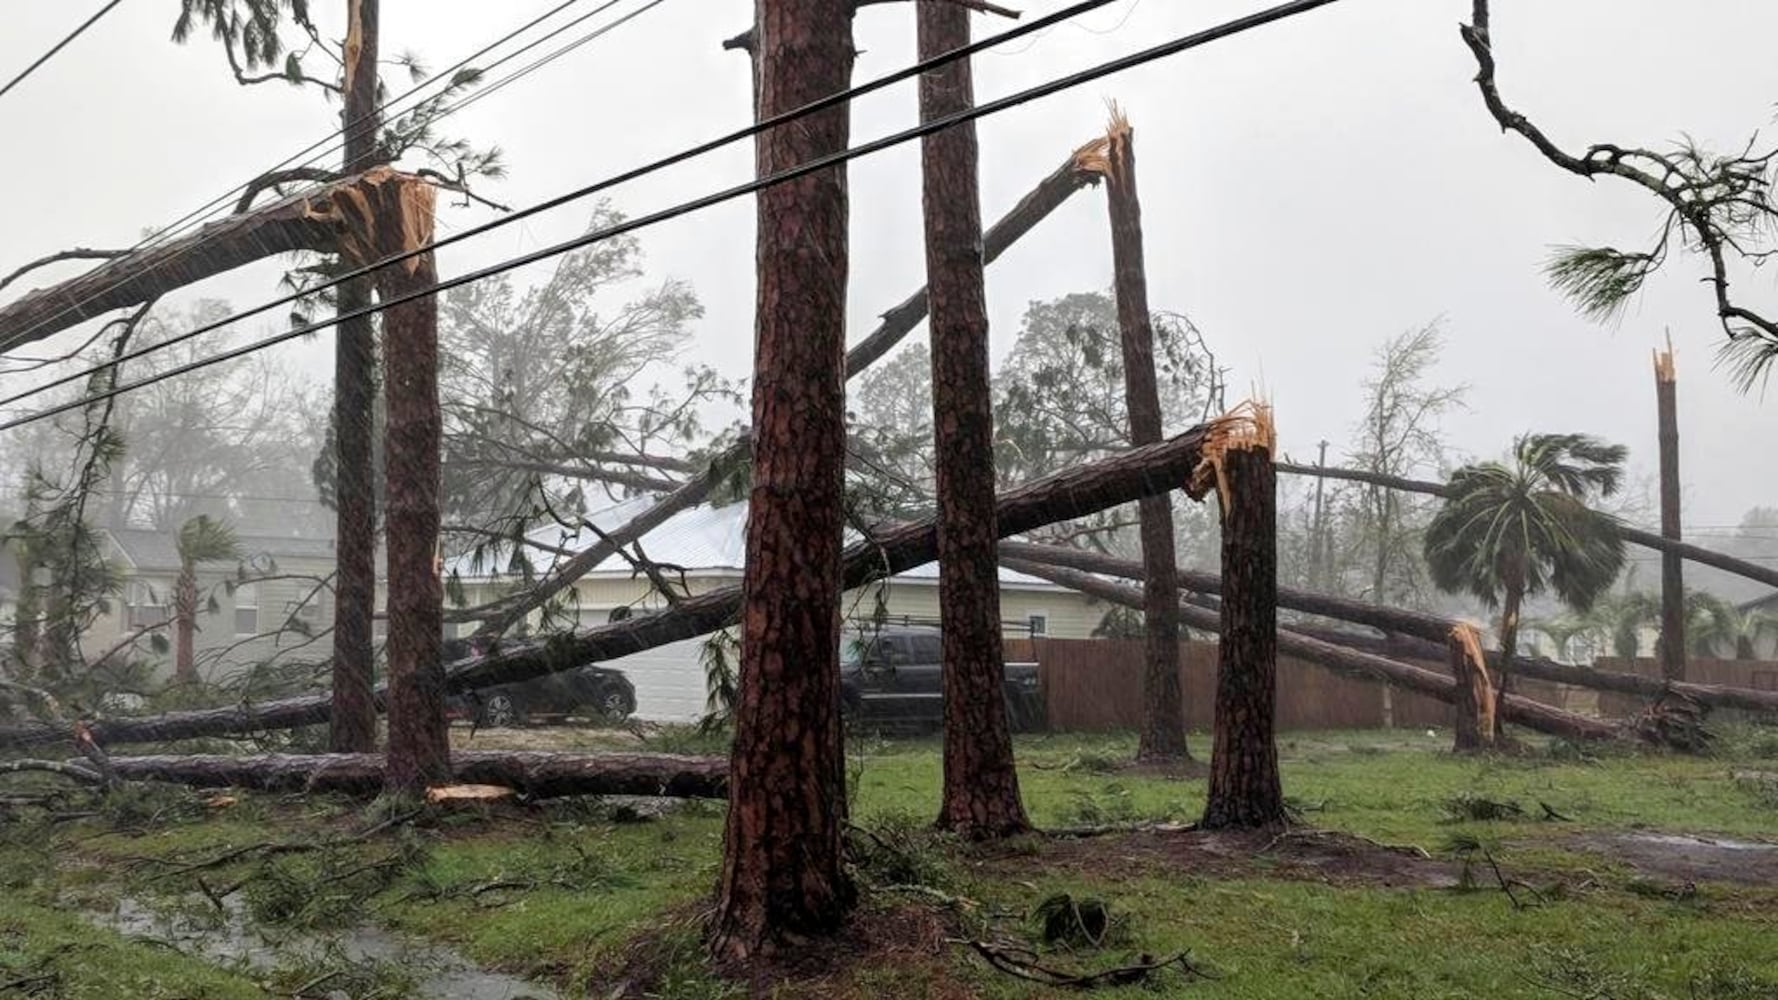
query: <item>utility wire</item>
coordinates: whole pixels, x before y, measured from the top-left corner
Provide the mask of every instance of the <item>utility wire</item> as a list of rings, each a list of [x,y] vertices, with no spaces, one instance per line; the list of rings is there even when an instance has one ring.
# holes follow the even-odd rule
[[[158,229],[125,251],[126,255],[139,253],[172,240],[208,222],[237,200],[237,192],[242,192],[258,178],[289,168],[300,169],[314,166],[344,149],[344,143],[334,141],[373,118],[387,115],[408,98],[442,80],[452,79],[469,64],[581,0],[566,0],[441,71],[430,76],[380,105],[376,111],[362,115],[244,182],[234,186],[165,227]],[[607,0],[594,9],[573,19],[480,69],[484,76],[502,65],[618,4],[623,0]],[[53,322],[91,300],[139,277],[133,274],[68,305],[14,336],[25,339],[43,326]],[[494,83],[490,89],[497,90],[534,71],[561,55],[603,32],[598,32],[551,56],[531,64]],[[474,102],[468,98],[441,109],[430,121],[439,121]],[[164,261],[145,270],[149,274],[168,262]],[[115,258],[88,273],[116,263]],[[202,246],[202,241],[191,249],[195,251]]]
[[[4,96],[81,35],[120,4],[123,0],[111,0],[109,2],[28,66],[0,89],[0,98]]]
[[[1148,48],[968,109],[735,186],[454,277],[317,323],[308,324],[149,376],[0,424],[0,432],[40,420],[184,374],[250,354],[336,325],[339,321],[370,315],[651,226],[849,162],[964,123],[984,118],[1036,100],[1337,2],[1333,0],[1294,0],[1283,4]],[[373,270],[432,251],[432,245],[400,253],[363,271]],[[182,336],[188,336],[279,305],[276,301]],[[124,359],[98,367],[103,371]],[[510,222],[518,213],[497,221]],[[333,279],[336,283],[359,274]]]
[[[95,366],[61,377],[0,400],[0,408],[111,369],[114,365],[133,360],[209,333],[240,320],[265,313],[419,255],[429,253],[605,191],[628,182],[699,157],[723,147],[830,108],[1012,40],[1028,35],[1117,0],[1083,0],[1057,12],[837,93],[592,184],[477,225],[415,249],[392,255],[339,275],[324,282],[202,326],[159,343],[135,349]],[[313,326],[311,332],[335,324],[343,317],[338,316]]]

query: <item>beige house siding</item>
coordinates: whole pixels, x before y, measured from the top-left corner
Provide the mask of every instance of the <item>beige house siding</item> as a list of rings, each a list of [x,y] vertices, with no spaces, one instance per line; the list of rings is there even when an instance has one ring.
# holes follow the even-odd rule
[[[330,630],[334,615],[332,589],[318,586],[318,581],[330,577],[336,566],[331,558],[274,555],[275,567],[263,570],[263,579],[250,579],[245,587],[237,581],[236,566],[212,563],[198,568],[200,603],[196,622],[195,657],[200,677],[209,682],[227,681],[254,665],[274,660],[279,663],[325,661],[331,654]],[[170,619],[177,571],[160,568],[137,570],[114,545],[111,556],[124,583],[121,593],[85,633],[81,647],[89,660],[107,653],[146,623]],[[133,643],[136,656],[154,664],[157,676],[170,676],[173,670],[172,653],[173,630],[170,624],[146,632]],[[167,652],[153,652],[150,635],[157,632],[167,637]],[[293,614],[309,634],[295,628],[279,631]],[[376,607],[381,611],[385,595],[379,581]],[[209,598],[214,597],[215,609],[208,607]],[[379,639],[383,625],[377,622]]]

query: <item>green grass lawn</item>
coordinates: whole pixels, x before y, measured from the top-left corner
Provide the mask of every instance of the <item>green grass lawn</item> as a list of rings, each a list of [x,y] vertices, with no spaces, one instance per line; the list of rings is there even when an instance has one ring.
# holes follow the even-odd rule
[[[1280,743],[1285,791],[1309,826],[1444,856],[1454,836],[1480,843],[1533,904],[1518,909],[1478,862],[1473,886],[1313,877],[1246,853],[1208,866],[1178,862],[1123,836],[977,849],[925,832],[940,790],[937,740],[860,740],[849,749],[853,821],[884,841],[858,872],[862,883],[917,882],[959,902],[957,913],[910,892],[866,892],[862,954],[827,977],[764,990],[780,996],[1049,996],[988,966],[943,936],[1035,940],[1031,911],[1056,892],[1108,902],[1117,931],[1103,951],[1044,952],[1046,962],[1085,969],[1185,951],[1215,979],[1190,981],[1170,972],[1149,986],[1104,990],[1105,995],[1240,997],[1770,998],[1778,995],[1778,886],[1706,882],[1693,886],[1616,858],[1605,835],[1633,830],[1778,839],[1778,800],[1734,772],[1778,770],[1778,740],[1740,732],[1713,758],[1631,754],[1588,758],[1556,748],[1514,758],[1464,759],[1445,752],[1446,736],[1393,732],[1287,734]],[[138,791],[99,807],[98,815],[55,823],[25,815],[0,826],[0,996],[258,997],[284,995],[328,968],[293,969],[279,976],[218,970],[194,956],[96,929],[77,915],[126,896],[195,915],[222,913],[210,895],[236,900],[254,920],[295,937],[370,922],[452,947],[478,964],[535,977],[570,996],[606,994],[631,972],[637,994],[684,998],[746,995],[710,974],[695,925],[717,875],[722,835],[722,806],[698,802],[640,822],[588,803],[459,811],[334,849],[268,856],[250,854],[226,865],[181,873],[175,866],[255,843],[334,842],[367,823],[362,803],[254,795],[217,809],[191,793]],[[1132,773],[1119,766],[1134,753],[1133,737],[1059,735],[1019,739],[1022,789],[1033,820],[1045,828],[1193,820],[1202,806],[1203,782]],[[922,949],[897,951],[875,939],[915,916],[943,925]],[[1524,818],[1482,822],[1451,815],[1458,796],[1521,804]],[[382,981],[350,995],[402,996],[399,985]],[[6,982],[53,974],[53,983],[7,991]],[[1547,821],[1541,803],[1567,819]]]

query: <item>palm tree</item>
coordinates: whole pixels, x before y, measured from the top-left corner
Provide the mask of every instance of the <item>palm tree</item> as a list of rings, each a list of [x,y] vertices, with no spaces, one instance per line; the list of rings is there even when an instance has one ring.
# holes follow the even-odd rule
[[[1762,640],[1778,635],[1778,616],[1756,609],[1743,609],[1709,592],[1687,589],[1684,599],[1685,631],[1689,654],[1695,657],[1712,658],[1728,655],[1740,659],[1753,659]],[[1611,601],[1609,607],[1601,609],[1603,618],[1614,637],[1614,651],[1619,658],[1632,659],[1640,653],[1640,637],[1644,629],[1658,624],[1660,617],[1659,597],[1646,592],[1633,592]]]
[[[176,642],[175,649],[175,678],[182,683],[196,681],[193,641],[196,624],[198,593],[196,577],[197,566],[202,563],[235,560],[240,558],[239,544],[233,529],[224,523],[205,515],[198,515],[181,526],[176,544],[180,567],[175,587],[174,617]]]
[[[1550,589],[1567,607],[1584,612],[1608,589],[1624,565],[1624,551],[1614,517],[1591,509],[1586,502],[1594,496],[1611,496],[1621,484],[1626,449],[1580,434],[1526,434],[1515,441],[1510,462],[1486,462],[1460,468],[1450,477],[1447,499],[1426,530],[1423,549],[1433,583],[1447,593],[1468,592],[1501,611],[1498,631],[1503,665],[1495,692],[1496,716],[1516,649],[1524,598]]]

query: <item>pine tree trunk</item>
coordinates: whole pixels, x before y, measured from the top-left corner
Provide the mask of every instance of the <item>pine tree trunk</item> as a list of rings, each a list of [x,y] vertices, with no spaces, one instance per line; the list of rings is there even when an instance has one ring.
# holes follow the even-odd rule
[[[1154,358],[1153,331],[1148,301],[1141,212],[1136,179],[1132,128],[1117,114],[1108,133],[1106,172],[1116,295],[1131,443],[1138,446],[1162,440],[1163,427]],[[1142,762],[1169,763],[1189,760],[1179,662],[1179,590],[1171,500],[1166,494],[1139,501],[1140,533],[1145,571],[1143,709],[1137,757]]]
[[[996,545],[993,425],[989,379],[989,352],[978,184],[978,148],[974,126],[968,123],[924,138],[922,144],[927,282],[930,316],[943,652],[944,731],[943,790],[938,826],[972,838],[993,838],[1025,832],[1031,828],[1022,805],[1007,716]],[[934,120],[969,108],[974,98],[970,61],[958,60],[919,78],[922,120]],[[918,3],[918,58],[926,59],[969,44],[969,10],[954,4]]]
[[[364,316],[341,321],[336,328],[333,423],[335,448],[336,567],[329,749],[335,752],[369,752],[376,747],[376,709],[371,696],[374,671],[373,634],[376,540],[373,453],[376,352],[372,318]],[[343,113],[346,130],[345,151],[347,172],[363,172],[376,160],[379,0],[347,0],[348,16],[346,85]],[[337,311],[348,313],[371,305],[373,278],[367,277],[342,283],[337,292]],[[370,262],[342,254],[342,261],[353,268]]]
[[[385,505],[387,512],[388,714],[387,779],[390,790],[413,791],[450,780],[448,725],[445,715],[446,686],[442,658],[442,583],[437,562],[441,518],[439,505],[441,421],[437,382],[438,357],[436,297],[428,296],[389,308],[383,313],[386,349]],[[378,189],[379,251],[384,256],[432,241],[434,188],[415,179],[393,175]],[[434,256],[429,253],[379,272],[379,287],[385,300],[437,283]]]
[[[757,201],[757,285],[752,478],[743,589],[742,658],[723,863],[712,945],[718,960],[742,962],[807,935],[832,933],[840,926],[856,895],[841,860],[845,811],[838,661],[843,516],[845,323],[848,270],[848,199],[843,165],[760,192]],[[847,88],[853,63],[852,0],[755,0],[760,116],[782,113]],[[757,172],[763,176],[847,147],[850,111],[842,106],[764,133],[756,141]]]
[[[197,599],[195,576],[191,567],[182,567],[175,584],[174,604],[175,646],[175,679],[181,683],[194,683],[198,680],[195,667],[195,623]]]
[[[1675,372],[1672,351],[1668,351],[1655,357],[1657,401],[1661,519],[1662,537],[1678,542],[1682,540],[1681,517],[1681,494]],[[1663,677],[1670,681],[1684,681],[1686,672],[1686,655],[1683,562],[1677,551],[1663,551],[1661,559],[1661,665]]]
[[[1222,474],[1227,487],[1222,513],[1222,568],[1223,590],[1213,748],[1207,805],[1201,825],[1210,829],[1272,827],[1286,822],[1275,743],[1277,608],[1276,560],[1275,475],[1269,450],[1264,447],[1232,447],[1222,455]]]

